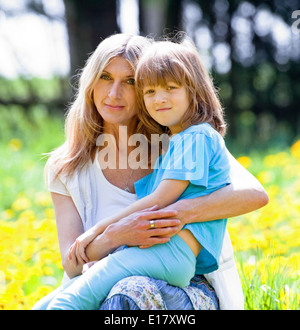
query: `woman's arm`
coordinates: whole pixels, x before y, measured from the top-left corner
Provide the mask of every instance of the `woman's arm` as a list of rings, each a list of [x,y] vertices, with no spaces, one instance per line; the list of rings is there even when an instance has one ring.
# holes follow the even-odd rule
[[[231,169],[230,173],[232,182],[231,184],[208,195],[199,197],[192,199],[186,199],[178,201],[164,209],[178,210],[178,214],[176,218],[180,219],[183,225],[187,223],[206,221],[233,217],[253,211],[264,206],[268,203],[268,195],[257,179],[251,174],[228,152],[230,161]]]
[[[77,237],[83,233],[83,227],[81,219],[79,214],[71,198],[70,197],[55,193],[51,193],[52,198],[55,212],[57,229],[59,244],[63,267],[69,277],[72,278],[80,274],[81,274],[84,261],[78,259],[78,261],[74,262],[68,258],[70,245],[71,246]]]

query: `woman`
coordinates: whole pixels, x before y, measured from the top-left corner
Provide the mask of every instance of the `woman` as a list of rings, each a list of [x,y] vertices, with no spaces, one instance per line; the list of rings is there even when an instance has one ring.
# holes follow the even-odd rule
[[[134,169],[129,164],[130,154],[135,148],[127,142],[134,133],[142,132],[143,127],[138,126],[136,96],[134,86],[134,71],[139,57],[150,41],[143,37],[120,34],[108,38],[101,42],[94,53],[89,59],[81,75],[77,97],[69,110],[66,122],[66,142],[51,155],[48,164],[50,176],[49,187],[53,201],[56,215],[58,235],[63,265],[66,274],[70,279],[82,274],[83,265],[88,261],[99,260],[123,245],[152,245],[166,242],[187,223],[212,220],[234,216],[254,210],[267,203],[267,196],[260,184],[231,157],[231,169],[232,184],[207,196],[188,200],[181,200],[162,210],[149,209],[136,213],[108,226],[86,249],[87,258],[75,258],[75,251],[69,251],[76,238],[106,216],[121,209],[135,201],[134,182],[152,171],[151,166]],[[227,232],[225,237],[220,266],[220,270],[206,276],[213,285],[229,285],[226,276],[237,277],[230,240]],[[242,308],[242,297],[239,281],[235,281],[232,288],[228,287],[228,301],[220,302],[222,308]],[[112,137],[116,143],[104,144],[100,137],[105,134]],[[179,300],[175,309],[184,309]],[[121,134],[126,127],[126,135]]]

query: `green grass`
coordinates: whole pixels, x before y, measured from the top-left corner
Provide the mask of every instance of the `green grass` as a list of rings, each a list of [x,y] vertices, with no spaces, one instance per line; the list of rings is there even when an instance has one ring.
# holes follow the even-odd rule
[[[50,115],[46,108],[41,106],[33,106],[27,112],[18,106],[0,107],[0,270],[0,309],[28,309],[44,295],[58,286],[62,275],[53,209],[51,203],[43,200],[42,192],[47,193],[43,178],[43,171],[46,160],[43,155],[61,144],[64,139],[63,125],[64,121],[63,115]],[[281,151],[262,152],[258,150],[248,151],[247,155],[251,161],[249,170],[261,179],[269,194],[270,202],[268,206],[255,212],[229,220],[228,224],[245,298],[245,309],[299,309],[300,290],[299,265],[300,256],[299,239],[300,193],[299,159],[292,156],[289,148]],[[1,289],[1,279],[3,283],[3,272],[5,272],[6,290]]]
[[[18,195],[23,193],[32,196],[34,192],[44,190],[43,171],[46,159],[43,154],[49,152],[61,144],[64,138],[63,125],[63,116],[55,115],[49,115],[46,108],[39,106],[33,107],[26,112],[20,107],[13,106],[9,107],[0,107],[0,178],[1,182],[0,191],[0,211],[9,208]]]

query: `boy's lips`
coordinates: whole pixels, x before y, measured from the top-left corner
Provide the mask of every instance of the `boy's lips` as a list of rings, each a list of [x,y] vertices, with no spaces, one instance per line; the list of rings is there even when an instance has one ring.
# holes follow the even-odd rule
[[[161,112],[170,110],[172,108],[168,107],[164,107],[166,108],[162,108],[156,109],[157,112]]]

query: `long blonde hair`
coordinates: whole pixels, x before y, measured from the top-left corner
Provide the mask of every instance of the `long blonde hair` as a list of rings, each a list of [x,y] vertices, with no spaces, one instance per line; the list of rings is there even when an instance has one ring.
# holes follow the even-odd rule
[[[153,43],[144,53],[138,63],[135,76],[139,105],[139,111],[140,125],[146,125],[145,133],[149,139],[152,134],[161,134],[167,132],[169,133],[168,128],[164,127],[153,120],[146,109],[143,100],[143,87],[148,86],[166,86],[168,81],[172,81],[180,86],[184,86],[187,90],[189,97],[190,105],[183,118],[181,123],[183,130],[192,125],[205,122],[211,124],[220,134],[224,136],[226,132],[226,124],[224,120],[223,110],[213,83],[211,77],[201,61],[199,53],[195,45],[189,38],[185,37],[182,42],[174,42],[166,40]]]
[[[94,52],[88,59],[81,73],[75,99],[68,109],[65,124],[65,129],[66,141],[58,148],[50,153],[50,157],[46,165],[46,172],[50,163],[56,177],[61,174],[72,175],[76,169],[81,169],[90,160],[94,160],[96,152],[96,139],[102,133],[103,121],[95,106],[93,98],[93,90],[104,69],[112,58],[117,57],[122,57],[128,61],[134,72],[136,68],[137,62],[145,48],[150,45],[151,39],[143,37],[125,34],[115,34],[103,40],[98,46]]]

